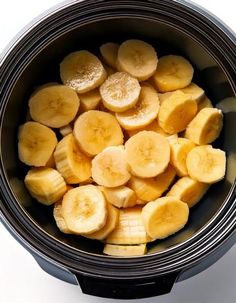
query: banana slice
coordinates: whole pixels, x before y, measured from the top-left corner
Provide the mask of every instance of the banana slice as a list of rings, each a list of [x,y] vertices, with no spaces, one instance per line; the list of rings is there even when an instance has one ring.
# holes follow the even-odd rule
[[[104,44],[100,47],[100,52],[105,63],[115,69],[116,69],[117,53],[118,55],[119,44],[109,42]]]
[[[103,253],[112,256],[122,257],[139,256],[144,255],[146,252],[147,251],[146,244],[134,245],[117,245],[107,244],[104,246]]]
[[[160,93],[158,94],[160,103],[161,104],[167,99],[170,97],[173,92],[168,92],[164,93]]]
[[[158,117],[159,121],[159,125],[164,129],[164,131],[170,134],[174,134],[183,131],[187,126],[189,122],[193,119],[197,112],[197,105],[196,101],[192,100],[189,95],[185,94],[180,91],[174,92],[161,104]]]
[[[210,145],[205,145],[201,146],[198,146],[194,148],[188,153],[186,162],[188,171],[191,178],[200,182],[209,183],[214,183],[219,181],[224,178],[226,166],[226,161],[225,152],[219,149],[215,149]]]
[[[200,102],[201,98],[202,100],[205,94],[204,90],[197,85],[193,83],[192,83],[186,87],[180,90],[183,92],[183,93],[191,95],[191,99],[197,102],[197,103]]]
[[[84,236],[90,239],[102,240],[106,238],[116,227],[118,225],[119,215],[119,210],[115,207],[112,205],[108,203],[107,206],[107,210],[108,214],[107,215],[106,224],[99,230],[91,234]]]
[[[199,112],[189,124],[185,132],[185,137],[189,139],[195,143],[199,145],[205,145],[213,142],[219,135],[221,131],[223,124],[223,118],[222,111],[216,108],[204,108]]]
[[[135,206],[137,198],[135,192],[131,189],[129,187],[123,186],[118,186],[120,187],[112,188],[102,187],[102,189],[101,189],[107,201],[113,205],[119,208],[123,208]]]
[[[54,154],[57,170],[59,171],[65,180],[69,184],[77,184],[84,181],[88,180],[91,176],[91,159],[82,153],[79,148],[73,135],[69,134],[60,141],[57,145]]]
[[[100,92],[104,106],[111,111],[120,112],[126,111],[134,106],[138,100],[140,93],[141,88],[139,84],[138,80],[132,77],[128,74],[124,72],[117,72],[117,73],[110,75],[104,83],[100,86]]]
[[[126,72],[140,81],[146,80],[152,76],[156,70],[158,60],[156,52],[154,48],[149,44],[140,40],[136,40],[128,40],[122,43],[118,51],[117,64],[118,70]]]
[[[62,215],[64,219],[67,226],[73,233],[83,235],[91,234],[99,230],[105,226],[107,218],[107,208],[105,199],[102,193],[96,186],[92,185],[85,185],[69,190],[64,196],[62,202]]]
[[[170,158],[170,148],[168,140],[163,136],[159,134],[152,131],[142,131],[128,139],[125,144],[125,151],[128,163],[130,167],[132,174],[139,177],[148,178],[156,176],[162,173],[167,168]]]
[[[67,136],[67,135],[72,133],[73,131],[73,130],[70,124],[69,124],[65,126],[64,126],[59,129],[60,134],[64,137]]]
[[[135,104],[133,108],[121,113],[116,113],[116,117],[121,126],[125,129],[129,130],[138,129],[147,125],[154,121],[157,117],[159,109],[159,100],[157,92],[152,88],[147,86],[142,86],[138,102]]]
[[[80,113],[87,112],[85,111],[93,110],[97,108],[101,100],[101,96],[98,89],[95,89],[93,90],[83,94],[79,94],[80,102]]]
[[[45,125],[49,127],[55,128],[59,128],[64,126],[70,123],[75,117],[79,108],[80,102],[79,98],[74,90],[69,87],[62,85],[55,85],[42,88],[32,95],[29,101],[29,105],[30,113],[32,119]]]
[[[189,61],[182,57],[173,55],[166,56],[160,57],[157,67],[156,71],[154,75],[154,80],[159,92],[168,92],[184,88],[190,84],[192,80],[194,71],[192,66]]]
[[[37,122],[27,122],[21,126],[20,126],[18,134],[18,151],[19,159],[24,163],[28,165],[37,167],[46,165],[50,159],[52,155],[57,143],[57,139],[55,134],[52,130],[45,126]]]
[[[145,204],[148,202],[158,198],[167,190],[173,181],[175,177],[176,173],[174,169],[170,164],[165,171],[165,172],[161,174],[154,178],[140,178],[132,176],[128,183],[128,185],[136,194],[137,198],[141,200],[143,202],[140,204]]]
[[[167,133],[159,126],[158,121],[156,118],[153,122],[141,128],[136,129],[132,130],[126,130],[126,131],[130,138],[131,137],[139,132],[144,130],[149,131],[153,131],[162,135],[166,137],[171,136]]]
[[[33,197],[39,202],[46,205],[50,205],[61,199],[67,190],[65,181],[57,170],[51,168],[45,167],[35,168],[29,170],[24,180],[26,187],[30,193],[32,197]]]
[[[186,159],[188,154],[195,146],[195,144],[191,141],[187,139],[183,138],[177,138],[177,139],[171,142],[170,141],[171,151],[170,162],[174,167],[176,171],[178,176],[187,176],[188,174],[187,168],[186,165]]]
[[[56,165],[53,153],[47,162],[45,166],[48,167],[52,168],[56,168]]]
[[[60,65],[60,74],[62,82],[66,85],[74,89],[79,93],[85,93],[96,88],[102,84],[106,80],[107,74],[100,60],[96,56],[89,52],[85,50],[74,52],[70,54],[64,58]]]
[[[167,194],[167,196],[173,196],[188,204],[189,208],[190,208],[197,204],[201,199],[208,189],[209,185],[205,183],[199,182],[190,178],[191,177],[182,177],[172,186],[170,190]]]
[[[109,146],[119,145],[123,144],[123,134],[118,122],[115,117],[108,113],[103,112],[95,110],[91,110],[84,113],[79,116],[74,125],[74,135],[80,147],[84,152],[90,156],[94,156],[98,154],[102,151]]]
[[[199,100],[197,104],[198,108],[198,112],[199,112],[204,108],[213,108],[213,107],[212,103],[208,97],[204,96],[200,101]]]
[[[119,146],[112,146],[107,148],[97,155],[92,161],[92,176],[95,182],[100,185],[107,187],[115,187],[120,186],[128,182],[129,178],[130,178],[130,174],[128,170],[128,166],[126,160],[125,153],[123,148]]]
[[[146,231],[151,238],[158,239],[162,239],[167,237],[175,233],[184,227],[188,220],[189,213],[189,209],[187,204],[178,199],[174,197],[163,197],[148,203],[143,207],[141,215],[145,226]]]
[[[62,215],[62,201],[59,201],[54,204],[53,214],[56,224],[60,231],[67,234],[71,234],[72,233],[67,226],[63,216]]]
[[[130,208],[120,209],[120,214],[118,224],[114,230],[109,235],[105,240],[106,243],[113,244],[130,244],[128,245],[137,244],[143,244],[148,242],[152,240],[147,234],[142,220],[141,215],[142,208],[140,207],[132,207]]]

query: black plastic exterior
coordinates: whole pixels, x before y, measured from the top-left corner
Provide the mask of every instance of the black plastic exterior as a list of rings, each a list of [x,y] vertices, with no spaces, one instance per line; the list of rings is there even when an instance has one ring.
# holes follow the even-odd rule
[[[7,228],[24,247],[31,252],[41,267],[50,274],[70,283],[79,283],[84,293],[104,297],[128,299],[149,297],[168,293],[176,280],[180,281],[193,275],[208,267],[218,259],[236,242],[236,185],[234,181],[236,168],[234,155],[236,151],[236,142],[234,133],[236,113],[228,109],[228,103],[222,101],[230,98],[235,105],[236,79],[236,43],[235,35],[215,18],[200,8],[186,1],[158,0],[117,0],[87,0],[63,3],[40,17],[11,44],[2,56],[0,64],[0,126],[1,155],[0,190],[1,194],[0,209],[0,218]],[[116,37],[118,42],[133,36],[142,38],[149,41],[160,48],[160,55],[165,54],[170,47],[178,53],[185,55],[191,60],[198,72],[195,80],[203,86],[215,104],[221,104],[226,113],[224,127],[221,137],[215,144],[227,150],[227,174],[225,180],[212,187],[202,202],[192,210],[189,224],[182,232],[162,242],[151,245],[146,256],[132,258],[114,258],[101,255],[101,245],[93,241],[63,236],[51,223],[51,210],[37,204],[29,196],[25,190],[22,181],[25,168],[18,162],[16,152],[16,133],[18,125],[22,122],[20,118],[26,110],[27,99],[35,85],[56,79],[58,64],[65,54],[82,46],[92,50],[103,42]]]

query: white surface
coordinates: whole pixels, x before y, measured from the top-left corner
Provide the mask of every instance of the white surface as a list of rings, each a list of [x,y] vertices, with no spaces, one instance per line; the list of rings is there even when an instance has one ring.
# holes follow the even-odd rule
[[[63,282],[43,272],[28,252],[16,242],[0,223],[0,303],[47,303],[51,302],[62,303],[66,302],[73,303],[81,302],[85,303],[114,302],[126,302],[121,300],[113,300],[98,298],[82,294],[80,288]],[[192,278],[175,285],[171,293],[162,297],[140,300],[140,302],[177,303],[229,303],[236,302],[236,246],[234,246],[224,257],[211,267],[205,271]],[[37,1],[17,0],[12,1],[0,0],[0,52],[17,32],[36,16],[51,6],[60,2],[57,0],[41,0]],[[235,5],[233,0],[216,1],[214,0],[197,0],[195,1],[214,13],[232,28],[236,31]]]

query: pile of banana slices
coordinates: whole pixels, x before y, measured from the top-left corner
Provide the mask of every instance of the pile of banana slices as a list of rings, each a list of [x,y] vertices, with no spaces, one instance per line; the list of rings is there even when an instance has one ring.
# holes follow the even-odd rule
[[[28,102],[29,109],[27,122],[19,127],[18,140],[18,158],[30,168],[25,178],[25,184],[31,196],[41,203],[54,206],[53,214],[58,227],[63,233],[74,234],[101,241],[105,244],[103,253],[114,256],[133,256],[146,254],[146,243],[170,236],[184,227],[188,220],[190,208],[199,202],[211,184],[219,181],[224,178],[226,165],[225,152],[210,145],[219,135],[223,124],[223,115],[219,109],[214,108],[202,89],[192,82],[194,71],[190,62],[181,56],[169,55],[158,58],[155,49],[148,43],[138,40],[127,40],[120,45],[113,43],[106,43],[100,47],[100,54],[96,56],[88,51],[82,50],[71,53],[60,63],[60,75],[63,84],[49,83],[39,87],[34,91]]]

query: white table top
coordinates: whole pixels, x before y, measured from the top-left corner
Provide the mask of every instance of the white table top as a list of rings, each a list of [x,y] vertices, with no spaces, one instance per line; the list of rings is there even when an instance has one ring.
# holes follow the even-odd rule
[[[61,281],[45,273],[37,264],[32,257],[6,230],[0,223],[0,303],[52,303],[50,302],[62,303],[66,302],[73,303],[81,302],[85,303],[112,302],[126,302],[122,300],[113,300],[94,297],[83,294],[78,286],[71,285]],[[236,244],[226,255],[215,264],[203,272],[187,280],[174,285],[172,292],[166,296],[140,300],[140,302],[177,303],[229,303],[236,302]],[[0,0],[0,52],[17,32],[36,16],[51,6],[60,2],[57,0],[51,0],[29,1],[28,0],[12,1]],[[208,0],[195,0],[195,2],[201,5],[214,13],[219,17],[236,32],[235,1],[227,0],[222,1]]]

